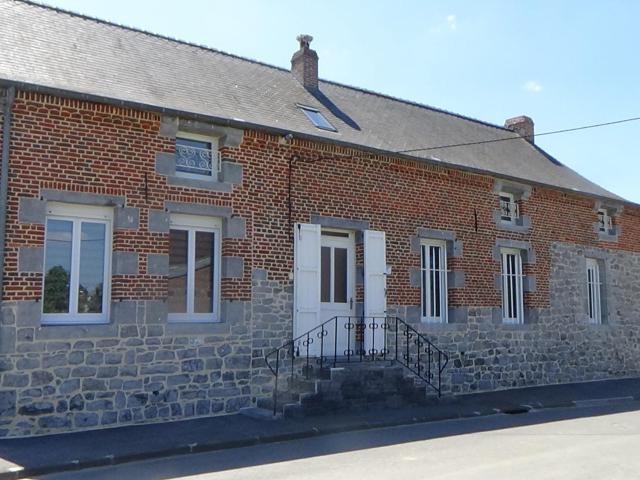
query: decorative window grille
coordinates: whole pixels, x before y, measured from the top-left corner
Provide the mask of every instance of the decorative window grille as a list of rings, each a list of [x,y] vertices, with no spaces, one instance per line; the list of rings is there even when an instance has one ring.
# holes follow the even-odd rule
[[[611,231],[613,227],[612,224],[612,219],[609,215],[606,209],[599,209],[598,212],[598,227],[600,232],[607,232]]]
[[[421,250],[421,282],[422,290],[421,303],[422,317],[424,321],[446,323],[447,313],[447,276],[446,253],[446,246],[445,242],[430,241],[422,243]]]
[[[193,135],[184,135],[176,138],[176,172],[185,176],[189,176],[197,178],[208,177],[215,180],[220,169],[220,160],[216,142],[210,138]]]
[[[602,285],[600,279],[600,271],[598,261],[594,259],[587,259],[587,280],[588,302],[588,313],[590,322],[594,324],[602,324],[602,316],[601,293]]]
[[[519,207],[518,203],[514,199],[513,194],[507,193],[500,193],[500,208],[501,220],[505,222],[515,222],[519,217]]]
[[[524,321],[522,260],[520,250],[504,249],[501,254],[502,272],[502,300],[503,322],[518,324]]]

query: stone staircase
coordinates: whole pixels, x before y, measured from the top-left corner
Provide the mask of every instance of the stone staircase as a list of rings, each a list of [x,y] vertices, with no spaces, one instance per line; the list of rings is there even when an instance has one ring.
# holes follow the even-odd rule
[[[304,374],[296,376],[293,381],[287,377],[284,388],[278,392],[277,409],[276,413],[288,418],[327,414],[333,412],[383,408],[397,408],[406,405],[426,404],[432,395],[428,395],[426,384],[412,375],[407,376],[403,367],[394,362],[379,361],[342,365],[309,372],[308,380]],[[273,398],[258,399],[257,407],[273,412]]]

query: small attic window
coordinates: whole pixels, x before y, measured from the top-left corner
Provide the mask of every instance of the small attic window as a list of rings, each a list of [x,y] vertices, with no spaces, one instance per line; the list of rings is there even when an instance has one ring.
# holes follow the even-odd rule
[[[320,111],[312,107],[297,105],[304,113],[307,117],[313,124],[317,128],[330,131],[338,131],[324,116]]]

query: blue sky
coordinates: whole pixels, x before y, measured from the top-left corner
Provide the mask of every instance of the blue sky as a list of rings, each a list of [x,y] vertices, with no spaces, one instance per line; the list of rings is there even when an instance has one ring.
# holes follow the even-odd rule
[[[47,0],[48,4],[227,51],[287,68],[297,45],[295,35],[306,32],[314,36],[313,47],[319,52],[321,77],[435,106],[501,125],[506,118],[524,114],[533,117],[537,133],[640,116],[640,63],[638,59],[640,2],[632,0],[515,2],[511,1],[373,1],[325,0],[314,2],[279,0],[216,1],[212,0]],[[536,142],[559,160],[599,184],[632,201],[640,203],[640,121],[620,125],[538,138]]]

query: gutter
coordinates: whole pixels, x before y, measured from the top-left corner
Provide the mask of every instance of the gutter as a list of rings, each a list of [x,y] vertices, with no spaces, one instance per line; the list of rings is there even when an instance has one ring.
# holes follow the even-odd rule
[[[0,306],[4,296],[3,286],[4,280],[5,254],[6,228],[9,164],[11,136],[12,110],[15,97],[15,87],[11,86],[5,90],[2,150],[0,172]]]
[[[227,118],[164,107],[156,105],[93,94],[85,93],[37,84],[0,78],[0,86],[15,87],[21,90],[30,91],[73,99],[99,103],[115,106],[147,111],[174,116],[215,123],[219,125],[242,129],[251,129],[282,136],[292,134],[298,139],[307,140],[330,145],[334,145],[366,152],[370,154],[412,161],[417,161],[430,165],[462,171],[504,180],[514,181],[593,199],[610,201],[640,208],[640,204],[617,196],[612,197],[530,180],[478,168],[440,161],[433,158],[426,158],[387,150],[315,135],[246,121],[242,119]]]

